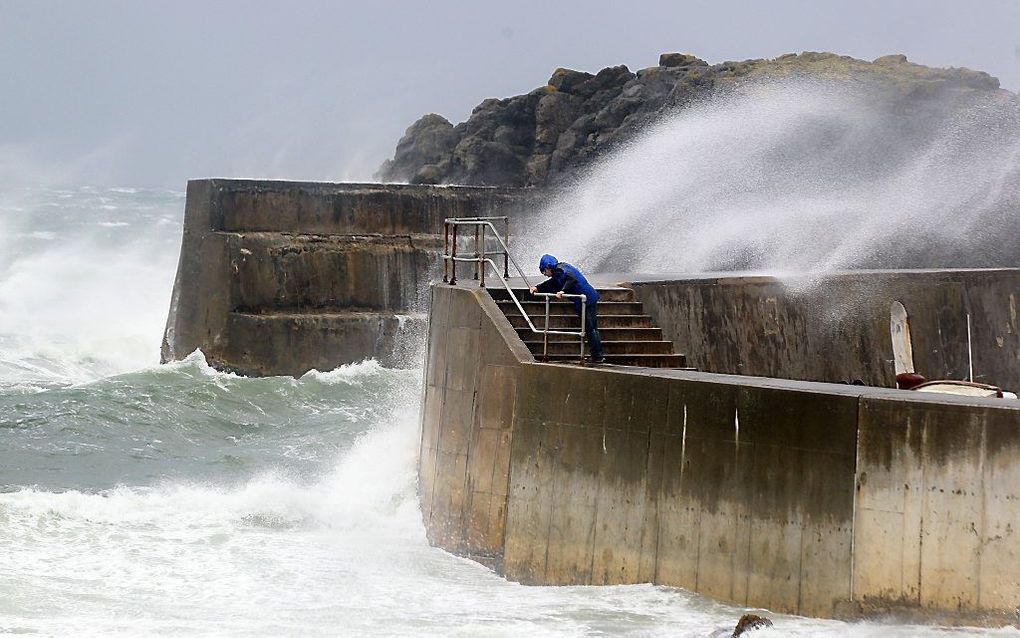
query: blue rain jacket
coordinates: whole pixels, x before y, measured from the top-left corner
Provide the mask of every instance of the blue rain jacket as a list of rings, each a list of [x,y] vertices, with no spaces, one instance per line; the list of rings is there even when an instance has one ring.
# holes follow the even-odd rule
[[[539,266],[541,270],[552,267],[553,277],[535,287],[538,292],[553,293],[561,291],[567,294],[583,294],[587,297],[586,301],[588,306],[593,306],[600,298],[598,292],[589,283],[584,276],[577,268],[566,262],[559,262],[551,255],[542,255]],[[580,299],[571,299],[576,311],[580,313]]]

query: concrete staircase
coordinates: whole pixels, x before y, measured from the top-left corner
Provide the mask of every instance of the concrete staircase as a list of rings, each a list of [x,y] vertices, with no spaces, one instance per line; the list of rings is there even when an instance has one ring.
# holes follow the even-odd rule
[[[672,342],[663,339],[661,328],[655,327],[632,290],[624,288],[599,288],[598,322],[606,363],[618,365],[663,368],[687,368],[686,355],[674,354]],[[504,288],[489,288],[488,291],[538,361],[543,360],[543,334],[533,332]],[[578,363],[580,349],[577,336],[550,334],[547,360],[551,362]],[[551,300],[549,328],[579,331],[581,324],[571,302]],[[544,326],[545,298],[533,296],[525,289],[514,289],[513,292],[536,327],[540,329]]]

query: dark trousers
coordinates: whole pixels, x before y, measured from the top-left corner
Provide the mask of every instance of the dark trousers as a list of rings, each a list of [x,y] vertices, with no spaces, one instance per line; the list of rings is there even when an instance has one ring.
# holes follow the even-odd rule
[[[587,338],[592,359],[597,360],[604,358],[600,334],[597,325],[597,303],[591,304],[586,304],[585,313],[585,323],[584,330]]]

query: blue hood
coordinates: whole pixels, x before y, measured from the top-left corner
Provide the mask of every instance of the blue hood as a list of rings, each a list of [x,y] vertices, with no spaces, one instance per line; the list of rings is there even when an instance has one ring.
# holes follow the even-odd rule
[[[539,264],[539,270],[543,271],[548,268],[554,268],[559,263],[557,259],[553,256],[548,254],[544,254],[541,258]]]

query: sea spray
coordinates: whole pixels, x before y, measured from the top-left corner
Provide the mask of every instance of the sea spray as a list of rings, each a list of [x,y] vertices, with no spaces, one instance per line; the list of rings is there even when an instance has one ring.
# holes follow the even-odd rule
[[[740,269],[803,273],[869,267],[1013,265],[1018,247],[1015,232],[1020,196],[1020,108],[1016,99],[995,95],[893,101],[872,87],[799,79],[740,83],[675,113],[596,164],[574,187],[564,190],[516,243],[533,262],[545,250],[594,271],[669,273]]]
[[[159,339],[165,321],[181,229],[182,194],[163,191],[128,192],[124,189],[81,189],[50,188],[13,190],[5,196],[0,214],[0,228],[6,232],[0,242],[0,343],[0,386],[29,383],[43,387],[80,383],[146,366],[158,360]]]

